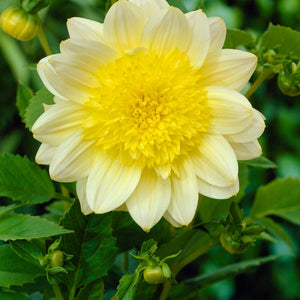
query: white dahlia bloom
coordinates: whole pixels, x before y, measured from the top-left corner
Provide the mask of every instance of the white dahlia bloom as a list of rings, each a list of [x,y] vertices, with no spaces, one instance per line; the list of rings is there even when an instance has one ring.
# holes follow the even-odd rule
[[[253,54],[237,50],[222,49],[227,29],[222,19],[215,17],[209,18],[200,10],[185,14],[175,7],[170,7],[165,0],[120,0],[110,7],[103,24],[82,18],[71,18],[67,24],[70,38],[60,44],[61,53],[49,56],[41,60],[38,65],[38,72],[47,89],[54,95],[55,104],[47,108],[33,126],[34,137],[42,143],[36,157],[37,163],[50,165],[50,175],[53,180],[64,182],[77,182],[77,191],[83,214],[94,212],[100,214],[119,209],[128,210],[135,222],[148,232],[163,216],[175,226],[187,225],[191,222],[196,212],[199,194],[218,199],[227,198],[237,193],[239,189],[237,160],[253,159],[262,153],[257,139],[264,131],[264,118],[239,91],[244,87],[255,69],[257,59]]]

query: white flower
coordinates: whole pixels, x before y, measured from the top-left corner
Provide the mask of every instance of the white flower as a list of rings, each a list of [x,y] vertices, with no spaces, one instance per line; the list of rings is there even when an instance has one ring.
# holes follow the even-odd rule
[[[104,213],[121,208],[128,210],[133,219],[146,231],[150,230],[163,216],[175,226],[187,225],[192,221],[198,205],[198,193],[217,199],[227,198],[237,193],[239,187],[237,159],[251,159],[261,154],[261,149],[257,140],[264,130],[264,119],[239,92],[245,86],[256,67],[256,57],[252,54],[238,50],[222,49],[226,31],[224,21],[218,17],[209,18],[200,10],[184,14],[179,9],[169,6],[165,0],[120,0],[114,4],[108,12],[103,24],[80,18],[73,18],[68,21],[69,39],[60,44],[61,53],[43,58],[38,65],[38,72],[48,90],[55,95],[55,103],[43,113],[33,126],[34,137],[42,143],[36,157],[37,163],[50,165],[50,176],[55,180],[65,182],[77,181],[77,191],[83,213]]]

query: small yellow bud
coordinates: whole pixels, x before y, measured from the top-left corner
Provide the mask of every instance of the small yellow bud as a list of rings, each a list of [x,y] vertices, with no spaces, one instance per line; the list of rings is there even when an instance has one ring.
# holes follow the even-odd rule
[[[8,8],[1,14],[0,19],[0,25],[3,31],[15,38],[22,41],[28,41],[34,38],[38,31],[39,27],[39,23],[36,16],[29,13],[22,9],[20,6],[15,5]]]

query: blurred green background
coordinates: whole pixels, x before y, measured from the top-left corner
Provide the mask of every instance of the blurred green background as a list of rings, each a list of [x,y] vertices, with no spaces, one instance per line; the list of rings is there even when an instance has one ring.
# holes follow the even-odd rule
[[[300,177],[300,97],[289,97],[282,94],[278,88],[274,77],[263,84],[251,98],[251,103],[265,115],[267,127],[263,136],[260,140],[263,147],[264,155],[277,164],[278,168],[271,170],[250,169],[250,183],[247,188],[245,198],[241,203],[245,210],[250,206],[252,197],[257,187],[270,181],[276,177]],[[0,68],[1,72],[0,107],[0,153],[17,153],[28,156],[32,161],[39,145],[32,137],[31,133],[24,127],[17,112],[15,101],[18,81],[27,84],[35,91],[41,88],[42,84],[36,72],[35,65],[44,55],[43,51],[37,38],[29,42],[19,42],[0,31]],[[249,274],[240,275],[233,279],[228,279],[203,290],[201,299],[237,299],[241,300],[260,299],[285,300],[300,299],[300,236],[298,228],[286,223],[284,228],[291,235],[297,256],[284,258],[275,263],[262,266],[259,270]],[[300,31],[300,0],[222,0],[169,0],[171,4],[186,11],[202,8],[208,16],[221,16],[225,21],[228,28],[239,28],[250,32],[257,36],[266,30],[269,23],[278,24]],[[42,10],[40,14],[46,34],[53,52],[58,53],[60,41],[68,38],[66,23],[67,18],[78,16],[96,20],[102,22],[105,14],[106,0],[53,0],[50,8]],[[269,254],[288,253],[292,251],[282,242],[274,243],[259,242],[256,247],[252,247],[241,256],[234,257],[218,247],[179,274],[178,280],[193,275],[200,274],[242,259],[248,259]],[[18,4],[18,0],[0,0],[0,13],[6,8],[14,4]]]

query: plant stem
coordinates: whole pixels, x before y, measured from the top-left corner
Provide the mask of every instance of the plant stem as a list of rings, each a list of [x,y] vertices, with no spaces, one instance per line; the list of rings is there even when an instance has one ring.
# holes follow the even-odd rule
[[[245,94],[246,99],[247,98],[251,97],[251,96],[258,88],[263,82],[263,81],[273,73],[273,69],[271,68],[264,68],[261,72],[258,77],[247,91]]]
[[[126,273],[128,269],[128,251],[127,251],[123,253],[123,269]]]
[[[57,300],[64,300],[64,298],[58,285],[55,283],[56,284],[52,284],[52,286],[55,296]]]
[[[37,15],[39,22],[39,27],[38,36],[42,47],[44,51],[47,56],[51,55],[54,53],[51,50],[46,37],[44,32],[42,24],[40,19]]]

